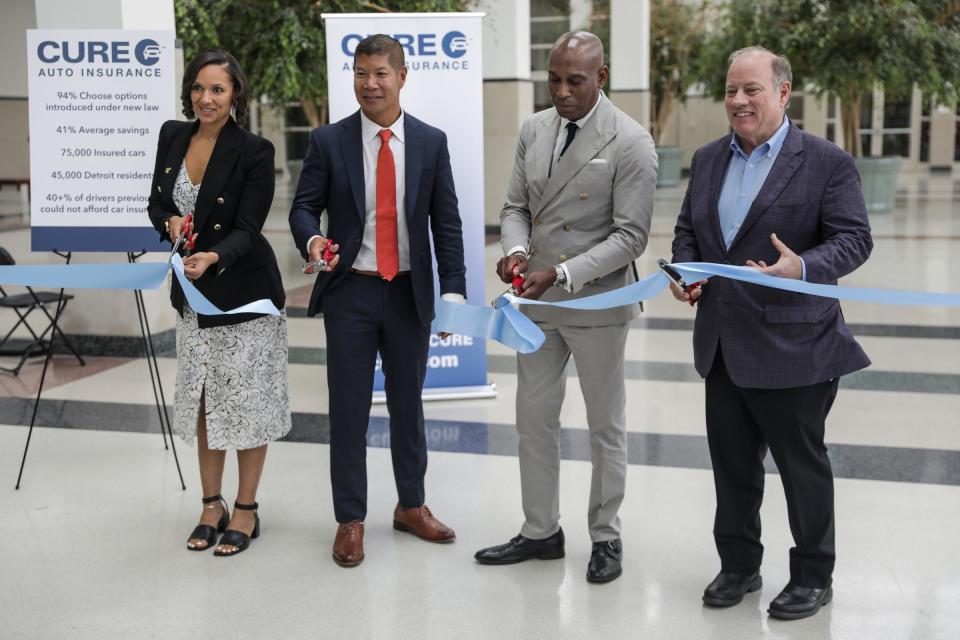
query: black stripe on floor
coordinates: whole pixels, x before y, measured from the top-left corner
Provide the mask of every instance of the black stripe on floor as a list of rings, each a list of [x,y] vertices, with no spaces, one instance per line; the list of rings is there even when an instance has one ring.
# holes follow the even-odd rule
[[[833,444],[828,447],[835,476],[841,478],[960,486],[960,451],[859,445]],[[156,407],[148,405],[48,399],[41,402],[36,425],[57,428],[153,433],[160,439]],[[514,425],[444,420],[428,420],[424,423],[428,450],[436,451],[511,456],[517,456],[517,434]],[[630,432],[628,436],[628,460],[630,464],[673,468],[710,469],[706,437],[699,436]],[[290,442],[328,444],[330,435],[329,417],[325,414],[293,413],[293,430],[284,440]],[[589,432],[582,428],[564,428],[561,433],[562,459],[590,461]],[[28,426],[34,401],[24,398],[0,398],[0,424]],[[376,447],[389,447],[389,419],[372,416],[368,430],[368,445]],[[51,431],[34,433],[34,438],[56,437]],[[776,472],[769,455],[766,462],[768,472]],[[36,460],[28,461],[28,465],[43,464]]]

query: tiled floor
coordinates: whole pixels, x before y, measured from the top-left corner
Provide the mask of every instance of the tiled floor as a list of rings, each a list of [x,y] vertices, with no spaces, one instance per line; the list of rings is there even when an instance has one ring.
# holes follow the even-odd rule
[[[184,540],[200,511],[195,450],[177,443],[188,491],[180,491],[171,451],[163,449],[145,361],[92,357],[84,369],[68,358],[57,358],[40,409],[41,427],[34,432],[22,489],[14,490],[40,363],[29,364],[19,379],[0,377],[0,467],[0,639],[204,637],[286,638],[315,637],[406,638],[717,638],[951,639],[960,637],[960,563],[955,551],[960,504],[960,309],[844,304],[844,314],[875,364],[869,370],[845,379],[828,425],[828,442],[836,470],[838,555],[834,602],[812,619],[790,623],[767,619],[766,605],[786,581],[790,538],[778,475],[770,473],[764,510],[764,589],[731,610],[703,609],[699,593],[719,567],[711,539],[713,490],[703,426],[703,387],[691,366],[690,309],[661,295],[631,331],[626,353],[631,465],[624,508],[625,576],[609,585],[588,585],[583,577],[589,552],[585,513],[590,471],[584,405],[575,384],[570,385],[562,416],[565,431],[561,505],[568,555],[564,560],[503,567],[481,567],[471,560],[475,549],[511,538],[521,526],[514,420],[515,358],[500,345],[489,345],[489,378],[498,388],[497,399],[427,403],[429,457],[428,504],[459,533],[455,545],[433,546],[389,528],[395,497],[385,434],[386,408],[375,407],[369,434],[370,505],[366,561],[358,569],[342,570],[329,559],[334,529],[328,471],[328,427],[322,320],[290,316],[290,379],[295,428],[287,442],[272,444],[260,495],[263,535],[239,558],[221,559],[184,550]],[[952,262],[960,258],[960,195],[951,176],[906,176],[896,212],[871,217],[877,243],[871,260],[843,284],[960,292]],[[286,230],[285,201],[279,197],[267,228],[285,274],[291,307],[306,305],[307,284]],[[657,256],[667,256],[681,189],[659,191],[650,246],[637,265],[643,274],[653,271]],[[161,356],[159,364],[168,400],[172,397],[176,360]],[[487,246],[487,292],[502,290],[491,274],[499,248]],[[227,499],[234,497],[235,461],[228,462]],[[0,245],[25,238],[22,232],[0,233]]]

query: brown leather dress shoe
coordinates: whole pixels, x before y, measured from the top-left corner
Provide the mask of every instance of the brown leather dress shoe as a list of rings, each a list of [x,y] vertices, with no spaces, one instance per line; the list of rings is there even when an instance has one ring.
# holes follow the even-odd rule
[[[363,542],[364,526],[363,521],[354,521],[346,523],[339,524],[333,547],[333,559],[339,565],[345,567],[354,567],[360,564],[364,558]]]
[[[443,543],[453,542],[456,536],[454,531],[435,518],[428,507],[424,505],[416,508],[402,509],[398,503],[394,513],[393,526],[395,530],[410,532],[424,540],[432,542]]]

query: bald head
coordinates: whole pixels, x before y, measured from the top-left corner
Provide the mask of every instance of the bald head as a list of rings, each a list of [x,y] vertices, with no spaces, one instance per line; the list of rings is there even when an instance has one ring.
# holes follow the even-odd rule
[[[550,59],[557,55],[575,57],[597,70],[603,66],[604,52],[602,41],[593,33],[578,30],[569,32],[561,36],[554,44],[550,51]]]
[[[548,85],[554,105],[561,116],[572,121],[580,120],[593,108],[608,77],[608,69],[604,62],[604,51],[602,42],[595,34],[584,31],[573,31],[565,34],[556,41],[550,51],[548,66]]]

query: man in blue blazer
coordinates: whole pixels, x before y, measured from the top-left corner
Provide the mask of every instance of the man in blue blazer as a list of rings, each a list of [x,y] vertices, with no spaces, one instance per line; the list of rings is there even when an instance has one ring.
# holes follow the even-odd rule
[[[763,459],[769,447],[783,482],[795,547],[790,550],[790,582],[769,605],[769,615],[790,620],[813,615],[832,599],[832,574],[835,560],[833,478],[824,440],[824,423],[836,395],[839,377],[868,366],[869,360],[846,327],[838,301],[716,278],[701,288],[673,293],[680,300],[699,304],[693,333],[696,370],[706,379],[706,423],[717,497],[714,533],[722,570],[703,592],[706,605],[730,607],[761,587],[760,509],[764,483]],[[873,244],[857,171],[850,156],[831,143],[798,129],[784,114],[792,87],[789,61],[757,46],[733,52],[727,74],[725,108],[734,133],[698,149],[692,160],[688,188],[675,229],[673,260],[748,265],[774,276],[831,284],[866,262]]]
[[[318,261],[331,239],[333,258],[319,267],[307,314],[323,313],[326,337],[330,427],[331,484],[338,528],[333,548],[333,559],[342,566],[356,566],[364,559],[363,538],[367,494],[366,438],[377,353],[381,356],[390,421],[391,454],[399,500],[393,515],[393,527],[433,542],[452,542],[456,534],[432,515],[425,502],[424,479],[427,463],[421,394],[426,371],[430,326],[434,316],[434,276],[430,246],[431,230],[441,293],[444,298],[463,303],[466,291],[461,225],[445,134],[403,112],[398,97],[406,77],[403,49],[395,39],[379,34],[359,42],[354,56],[354,89],[361,110],[338,122],[313,131],[289,219],[296,246],[308,261]],[[327,212],[327,236],[321,235],[320,218]]]

